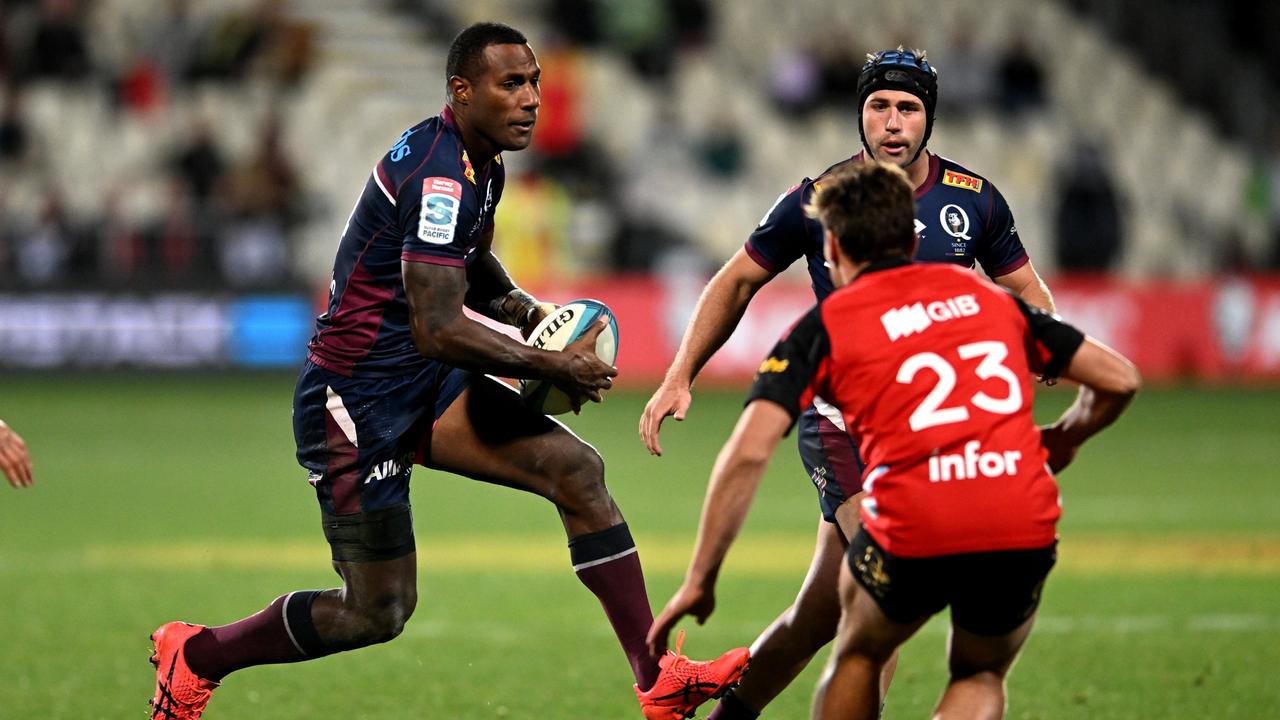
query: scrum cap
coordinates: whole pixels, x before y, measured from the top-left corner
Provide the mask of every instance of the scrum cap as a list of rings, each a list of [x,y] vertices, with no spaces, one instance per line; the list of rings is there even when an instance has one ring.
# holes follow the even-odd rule
[[[868,147],[862,122],[862,110],[868,96],[878,90],[897,90],[909,93],[919,98],[924,106],[926,117],[926,127],[921,145],[912,161],[916,159],[926,146],[932,130],[938,91],[936,70],[929,64],[924,51],[905,50],[900,46],[895,50],[884,50],[867,56],[867,61],[860,73],[857,89],[858,99],[858,126],[863,145]]]

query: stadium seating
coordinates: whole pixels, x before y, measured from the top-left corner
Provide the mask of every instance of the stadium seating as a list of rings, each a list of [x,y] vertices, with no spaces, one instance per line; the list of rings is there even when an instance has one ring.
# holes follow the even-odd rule
[[[777,51],[836,36],[863,49],[901,43],[931,48],[946,87],[948,33],[959,24],[973,28],[977,46],[992,54],[1016,32],[1026,33],[1046,67],[1049,98],[1046,110],[1014,123],[990,105],[971,118],[940,120],[932,146],[990,177],[1008,197],[1025,241],[1043,270],[1051,271],[1054,169],[1079,135],[1101,140],[1125,202],[1126,249],[1121,269],[1130,276],[1202,274],[1216,269],[1218,240],[1232,233],[1256,242],[1260,234],[1239,205],[1250,162],[1242,146],[1216,135],[1202,116],[1183,107],[1168,86],[1146,73],[1124,48],[1053,0],[1027,0],[1014,6],[992,0],[947,3],[907,0],[886,6],[866,0],[827,0],[779,5],[765,0],[714,3],[715,30],[709,47],[680,53],[670,89],[641,81],[619,56],[603,48],[586,51],[583,123],[622,171],[623,195],[703,244],[708,257],[723,258],[736,249],[777,192],[858,149],[857,135],[849,112],[826,107],[800,120],[783,117],[766,95],[768,62]],[[92,214],[113,187],[123,192],[125,212],[137,219],[156,212],[166,188],[156,163],[187,133],[193,117],[213,118],[220,143],[233,159],[249,153],[263,120],[278,107],[293,157],[306,157],[304,183],[313,199],[295,246],[302,276],[321,278],[328,272],[334,240],[378,150],[394,141],[404,127],[437,110],[443,101],[444,47],[424,39],[412,22],[380,0],[312,0],[287,3],[290,14],[320,28],[318,62],[300,88],[284,91],[256,78],[232,84],[198,84],[173,96],[170,112],[141,116],[113,111],[104,86],[37,83],[26,92],[25,109],[47,159],[36,173],[5,173],[8,211],[29,216],[48,183],[65,189],[71,209]],[[746,142],[746,173],[730,181],[709,176],[688,150],[723,118],[738,124]],[[457,11],[459,23],[498,15],[529,30],[535,40],[550,35],[537,2],[475,3]],[[93,16],[99,54],[109,54],[123,17],[140,17],[161,0],[102,0]],[[198,0],[190,4],[197,14],[251,5],[251,0]],[[94,172],[85,173],[85,157],[94,157]]]

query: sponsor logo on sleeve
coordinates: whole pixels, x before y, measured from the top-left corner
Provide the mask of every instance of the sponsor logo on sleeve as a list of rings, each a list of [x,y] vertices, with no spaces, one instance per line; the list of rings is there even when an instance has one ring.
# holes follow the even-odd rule
[[[393,162],[398,162],[412,153],[412,149],[408,145],[409,138],[416,130],[409,129],[404,131],[398,142],[390,151],[390,157]]]
[[[979,193],[982,191],[983,179],[950,170],[945,170],[942,182],[944,185],[966,189]]]
[[[468,153],[464,149],[462,156],[462,160],[464,167],[464,176],[472,185],[476,185],[476,177],[474,169],[469,159]]]
[[[789,365],[789,360],[785,359],[779,359],[775,357],[770,357],[762,363],[758,370],[759,374],[772,373],[778,373],[785,372]]]
[[[462,187],[458,181],[442,177],[431,177],[423,180],[422,198],[419,221],[418,238],[427,243],[439,245],[447,245],[453,241],[461,207]]]

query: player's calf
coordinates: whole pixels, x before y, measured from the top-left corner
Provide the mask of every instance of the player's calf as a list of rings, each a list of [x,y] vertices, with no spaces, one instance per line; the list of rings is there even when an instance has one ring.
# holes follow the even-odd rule
[[[388,642],[401,634],[406,623],[416,607],[416,592],[412,589],[376,592],[370,597],[356,598],[350,588],[333,594],[333,612],[326,622],[318,622],[325,645],[332,650],[348,650]],[[328,613],[330,603],[323,597],[317,600],[315,612],[318,617],[322,617]],[[371,595],[366,590],[363,595]]]

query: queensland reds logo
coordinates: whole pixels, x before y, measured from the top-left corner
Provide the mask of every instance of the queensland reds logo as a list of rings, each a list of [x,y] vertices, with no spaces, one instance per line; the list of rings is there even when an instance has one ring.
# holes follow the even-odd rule
[[[969,218],[962,208],[954,204],[948,204],[942,208],[939,214],[939,221],[946,233],[955,238],[970,241],[969,231],[970,223]]]

